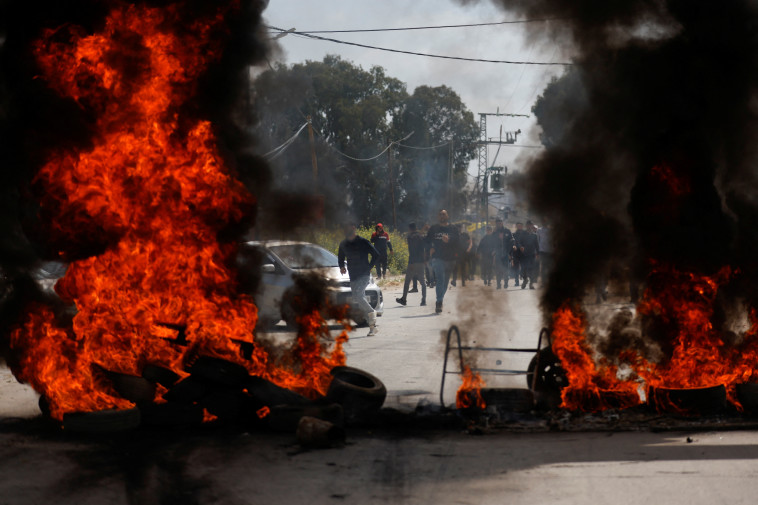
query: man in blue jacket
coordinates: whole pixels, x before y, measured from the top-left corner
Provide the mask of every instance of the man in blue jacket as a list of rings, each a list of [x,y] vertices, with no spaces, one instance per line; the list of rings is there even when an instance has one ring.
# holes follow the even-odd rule
[[[355,223],[345,225],[345,239],[340,243],[338,251],[338,262],[342,275],[347,271],[349,275],[352,296],[354,305],[362,314],[368,322],[370,330],[367,336],[372,336],[377,333],[376,322],[376,313],[365,298],[365,290],[370,281],[370,273],[379,258],[379,254],[368,240],[357,235]],[[347,268],[344,266],[347,261]]]

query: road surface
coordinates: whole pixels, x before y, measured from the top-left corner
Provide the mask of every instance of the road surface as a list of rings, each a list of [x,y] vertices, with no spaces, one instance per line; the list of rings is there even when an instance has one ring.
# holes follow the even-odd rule
[[[758,433],[752,431],[651,433],[506,433],[478,436],[452,431],[409,432],[351,431],[344,448],[315,451],[300,451],[292,435],[275,433],[227,433],[217,430],[144,430],[120,436],[73,438],[46,428],[37,416],[36,395],[13,381],[6,369],[0,369],[0,505],[65,504],[332,504],[336,503],[449,504],[571,504],[606,503],[614,505],[656,503],[674,504],[753,504],[758,487]],[[385,286],[386,308],[377,337],[364,338],[365,330],[357,330],[348,347],[348,364],[373,372],[385,382],[390,393],[389,403],[400,408],[412,408],[420,402],[438,402],[442,355],[441,337],[452,322],[461,325],[466,340],[473,345],[534,347],[541,322],[534,291],[488,289],[475,285],[451,290],[442,315],[433,315],[433,294],[427,307],[418,307],[419,295],[410,295],[407,308],[394,303],[400,287]],[[531,355],[502,356],[483,353],[477,361],[483,367],[524,368]],[[520,386],[524,377],[505,379],[494,377],[490,381]],[[452,375],[445,402],[452,402],[457,381]]]

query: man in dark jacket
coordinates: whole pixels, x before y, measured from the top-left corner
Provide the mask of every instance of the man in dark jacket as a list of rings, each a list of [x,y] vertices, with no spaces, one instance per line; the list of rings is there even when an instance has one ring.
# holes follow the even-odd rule
[[[494,257],[497,239],[493,233],[493,230],[491,226],[487,226],[485,235],[481,240],[477,249],[477,254],[480,260],[481,275],[484,285],[490,286],[494,264]]]
[[[528,281],[530,289],[534,289],[534,277],[539,250],[539,244],[535,226],[530,221],[527,228],[523,233],[519,234],[516,245],[518,252],[519,261],[521,266],[521,272],[522,282],[521,289],[525,289]]]
[[[376,324],[376,313],[365,298],[365,290],[370,281],[370,272],[380,255],[368,240],[356,234],[356,225],[351,223],[345,226],[345,239],[340,243],[338,251],[338,262],[342,275],[347,271],[349,275],[352,295],[354,305],[361,314],[368,322],[370,328],[368,336],[372,336],[377,333]],[[347,260],[347,269],[344,267]]]
[[[512,264],[512,273],[516,280],[515,284],[518,288],[522,270],[521,265],[521,258],[522,256],[517,245],[523,236],[527,232],[524,228],[524,224],[519,221],[516,225],[516,230],[513,232],[514,248]]]
[[[505,227],[502,219],[498,217],[496,220],[496,227],[494,233],[496,237],[495,258],[495,273],[497,284],[497,289],[501,289],[501,280],[505,289],[508,289],[510,268],[513,262],[513,249],[515,244],[513,235],[509,229]],[[516,286],[519,285],[517,276]]]
[[[461,282],[461,286],[465,288],[465,281],[467,280],[468,274],[469,255],[473,246],[473,244],[470,236],[466,231],[464,224],[459,224],[459,247],[452,274],[452,278],[451,285],[456,287],[456,283],[458,272],[460,272]]]
[[[377,278],[381,279],[386,274],[388,263],[388,249],[390,254],[392,254],[393,250],[389,235],[383,228],[382,222],[376,225],[375,231],[372,235],[370,240],[379,254],[379,257],[376,263]]]
[[[408,293],[411,280],[420,282],[422,291],[422,297],[420,305],[425,307],[426,287],[424,280],[425,260],[425,252],[426,246],[424,238],[418,231],[415,223],[409,223],[409,233],[407,237],[408,249],[409,256],[402,297],[396,299],[397,302],[404,306],[408,303],[406,297]]]
[[[431,226],[427,234],[426,240],[429,245],[432,269],[434,273],[436,281],[436,300],[435,313],[442,313],[443,301],[446,292],[451,272],[456,258],[456,254],[458,250],[458,232],[456,227],[449,224],[449,217],[446,210],[441,210],[438,215],[439,223]]]

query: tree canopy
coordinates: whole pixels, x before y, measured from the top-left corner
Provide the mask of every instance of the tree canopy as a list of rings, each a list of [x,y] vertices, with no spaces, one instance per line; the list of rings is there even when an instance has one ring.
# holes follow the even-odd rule
[[[412,134],[408,140],[391,148],[392,166],[398,224],[429,219],[442,206],[452,205],[453,214],[465,208],[466,167],[474,155],[477,129],[473,116],[453,90],[445,86],[420,86],[409,94],[404,83],[387,75],[383,67],[375,66],[367,70],[337,56],[326,56],[323,61],[313,61],[287,66],[279,64],[258,76],[253,84],[257,120],[256,133],[261,142],[260,152],[272,150],[294,135],[310,115],[315,133],[315,149],[318,162],[318,177],[314,180],[308,135],[302,133],[285,152],[271,161],[276,186],[292,191],[323,195],[328,214],[336,219],[349,215],[361,223],[392,223],[392,205],[389,158],[387,152],[369,161],[358,160],[375,157],[391,143]],[[453,170],[452,185],[449,180],[450,150],[447,142],[453,141]],[[414,149],[403,145],[425,148],[446,144],[434,149]]]

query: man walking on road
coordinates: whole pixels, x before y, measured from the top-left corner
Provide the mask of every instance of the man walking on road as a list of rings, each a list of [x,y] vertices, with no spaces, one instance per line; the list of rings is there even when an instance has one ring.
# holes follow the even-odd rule
[[[449,224],[449,217],[446,210],[441,210],[438,215],[439,223],[434,225],[429,229],[426,239],[430,249],[431,264],[436,280],[436,300],[435,313],[442,313],[443,301],[446,292],[451,272],[454,265],[458,248],[458,233],[456,227]]]
[[[491,226],[487,226],[485,235],[481,240],[477,249],[477,254],[480,258],[481,272],[481,277],[484,284],[488,286],[491,285],[491,281],[495,258],[494,257],[497,238],[493,234],[493,230]]]
[[[404,306],[408,303],[406,297],[409,291],[409,287],[411,280],[420,282],[422,291],[422,297],[420,306],[425,306],[426,290],[426,286],[424,281],[425,259],[425,251],[426,247],[423,236],[417,230],[416,223],[409,223],[409,234],[407,238],[409,257],[402,297],[396,299],[397,302]]]
[[[376,225],[375,231],[372,235],[370,241],[374,246],[379,255],[376,265],[377,277],[380,279],[386,275],[388,264],[388,249],[390,254],[392,254],[393,250],[389,235],[383,228],[382,222]]]
[[[521,267],[521,272],[522,282],[521,289],[525,289],[528,281],[530,289],[534,289],[534,279],[539,251],[539,245],[535,226],[530,222],[528,222],[526,231],[520,235],[516,245],[518,249],[519,260]]]
[[[372,336],[377,333],[376,322],[376,313],[365,298],[365,290],[370,280],[370,272],[380,255],[368,240],[356,234],[356,225],[351,223],[345,226],[345,239],[340,243],[338,251],[338,262],[341,274],[349,273],[352,296],[355,307],[361,313],[358,317],[362,316],[369,324],[369,332],[367,336]],[[347,270],[344,266],[347,259]]]

